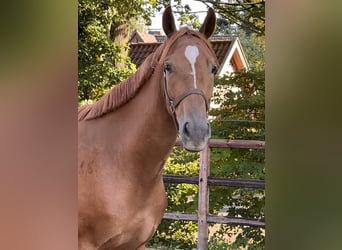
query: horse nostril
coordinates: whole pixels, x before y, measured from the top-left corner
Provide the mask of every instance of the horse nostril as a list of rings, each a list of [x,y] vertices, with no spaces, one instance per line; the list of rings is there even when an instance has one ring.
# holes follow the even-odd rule
[[[186,121],[183,127],[183,133],[188,136],[190,135],[190,133],[187,127],[189,123],[187,122]]]

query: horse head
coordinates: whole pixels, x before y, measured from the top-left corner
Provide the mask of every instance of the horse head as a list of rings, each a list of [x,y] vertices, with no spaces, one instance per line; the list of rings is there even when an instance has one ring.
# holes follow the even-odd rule
[[[190,151],[200,151],[204,149],[211,134],[210,125],[208,121],[208,111],[214,83],[214,75],[217,69],[217,60],[215,54],[208,43],[208,39],[214,31],[215,27],[216,19],[214,11],[210,8],[204,21],[199,31],[192,31],[185,28],[177,31],[173,15],[170,7],[168,7],[163,14],[163,29],[171,44],[163,58],[164,76],[164,93],[169,109],[182,140],[184,147]]]

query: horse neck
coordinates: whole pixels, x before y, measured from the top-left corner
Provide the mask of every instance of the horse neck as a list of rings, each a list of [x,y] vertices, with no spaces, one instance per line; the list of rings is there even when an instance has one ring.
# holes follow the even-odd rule
[[[156,71],[133,100],[132,104],[136,113],[141,119],[137,123],[140,127],[136,128],[137,132],[137,136],[141,136],[148,140],[152,140],[154,142],[152,144],[158,147],[166,147],[166,145],[171,146],[174,144],[177,134],[172,118],[168,112],[166,106],[165,99],[163,95],[162,88],[163,74],[161,69],[156,69]]]
[[[145,167],[149,169],[144,169],[142,174],[147,175],[149,170],[152,176],[161,172],[163,163],[167,158],[175,142],[177,136],[177,132],[172,119],[166,108],[165,100],[162,91],[162,69],[157,69],[151,77],[144,85],[133,99],[118,110],[112,113],[116,126],[120,127],[119,140],[116,137],[114,140],[125,146],[125,150],[127,150],[131,161],[138,165],[139,169]],[[140,174],[136,170],[133,173]]]

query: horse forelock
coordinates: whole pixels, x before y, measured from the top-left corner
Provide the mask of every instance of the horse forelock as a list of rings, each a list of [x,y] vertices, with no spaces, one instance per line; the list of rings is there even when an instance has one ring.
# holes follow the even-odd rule
[[[154,72],[161,72],[154,69],[157,67],[163,67],[164,60],[169,50],[177,39],[187,34],[197,37],[205,43],[215,58],[215,54],[207,38],[201,33],[197,31],[193,31],[186,28],[182,28],[176,32],[157,48],[156,51],[149,55],[138,69],[136,73],[132,75],[113,88],[96,102],[97,103],[81,106],[78,110],[78,120],[88,120],[100,117],[119,108],[128,102],[134,97],[136,96],[140,89],[150,78]]]

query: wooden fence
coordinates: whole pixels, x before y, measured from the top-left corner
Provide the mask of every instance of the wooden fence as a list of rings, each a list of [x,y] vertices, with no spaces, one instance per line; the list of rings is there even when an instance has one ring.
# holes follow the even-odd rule
[[[166,212],[163,218],[166,219],[178,220],[197,221],[198,225],[198,237],[197,250],[208,250],[208,223],[255,226],[260,227],[265,227],[265,223],[264,220],[236,217],[229,217],[209,215],[209,186],[225,186],[232,187],[255,188],[261,189],[265,188],[265,183],[263,180],[245,179],[238,179],[214,177],[210,177],[210,148],[237,148],[260,149],[265,149],[265,141],[247,140],[234,140],[210,139],[207,146],[200,154],[200,167],[199,176],[164,175],[164,183],[180,183],[195,184],[199,185],[198,200],[198,213],[196,214],[175,212]],[[180,140],[178,140],[175,146],[180,146],[182,145]]]

